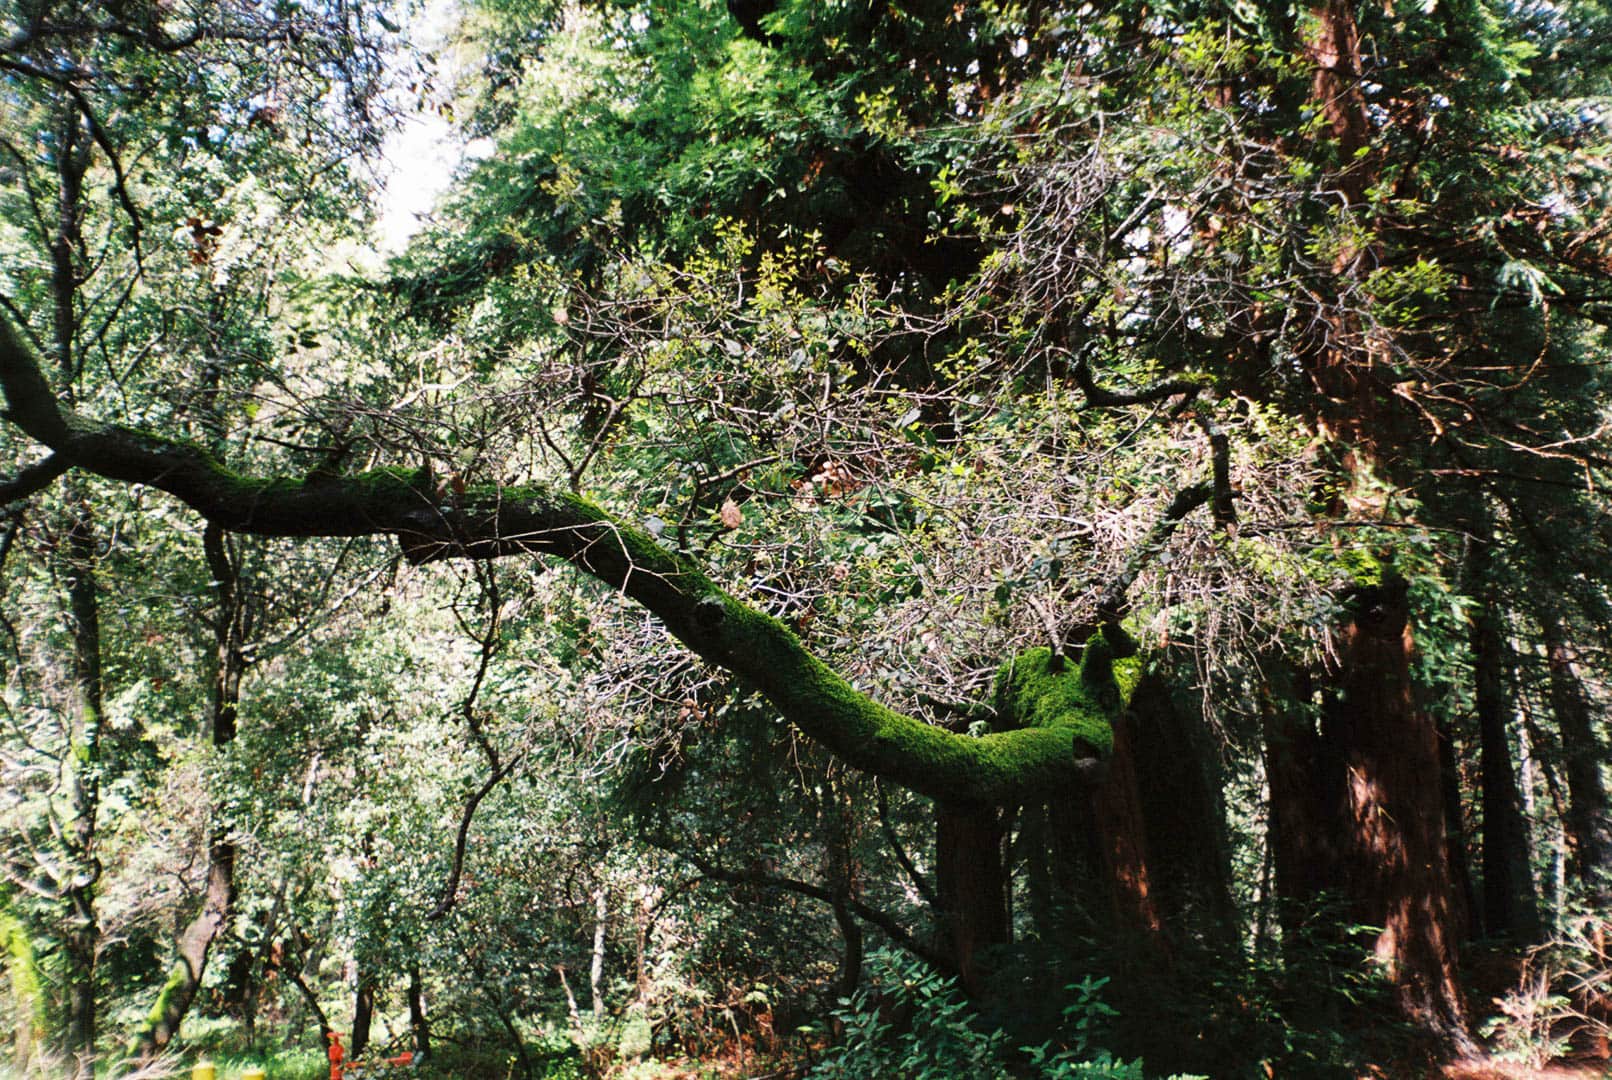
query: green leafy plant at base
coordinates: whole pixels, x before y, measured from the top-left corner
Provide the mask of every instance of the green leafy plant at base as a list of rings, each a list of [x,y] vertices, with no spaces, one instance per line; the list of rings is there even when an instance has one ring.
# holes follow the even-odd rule
[[[875,1076],[920,1080],[947,1080],[960,1076],[997,1080],[1026,1076],[1044,1080],[1067,1080],[1075,1077],[1108,1080],[1144,1080],[1141,1061],[1121,1062],[1096,1044],[1115,1012],[1100,999],[1107,978],[1087,978],[1067,988],[1072,998],[1063,1010],[1062,1038],[1038,1046],[1013,1048],[1006,1032],[986,1029],[954,981],[935,972],[920,961],[889,951],[878,951],[869,958],[870,986],[853,994],[832,1016],[842,1029],[838,1045],[807,1074],[814,1080],[855,1080]]]
[[[1575,912],[1552,939],[1530,951],[1523,959],[1515,985],[1492,1002],[1499,1013],[1484,1021],[1478,1032],[1490,1042],[1495,1059],[1538,1069],[1568,1053],[1579,1037],[1606,1039],[1612,1028],[1598,1002],[1605,1000],[1612,978],[1606,959],[1604,919],[1593,912]]]

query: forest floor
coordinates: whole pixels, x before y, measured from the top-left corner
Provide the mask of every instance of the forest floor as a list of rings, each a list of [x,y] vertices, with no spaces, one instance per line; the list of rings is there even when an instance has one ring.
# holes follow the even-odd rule
[[[1483,1061],[1457,1063],[1444,1068],[1443,1080],[1603,1080],[1612,1075],[1612,1063],[1598,1060],[1593,1062],[1560,1062],[1537,1068],[1518,1064]]]

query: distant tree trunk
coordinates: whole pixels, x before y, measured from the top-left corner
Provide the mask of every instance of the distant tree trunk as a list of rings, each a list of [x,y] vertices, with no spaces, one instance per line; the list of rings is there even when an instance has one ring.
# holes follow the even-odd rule
[[[833,913],[844,944],[844,951],[837,989],[837,997],[847,997],[854,993],[860,980],[864,957],[864,939],[861,925],[850,909],[848,902],[855,897],[858,885],[858,870],[851,841],[856,827],[858,804],[847,787],[845,777],[831,774],[824,786],[825,794],[822,815],[824,839],[824,868],[826,881],[834,896]]]
[[[424,1005],[423,984],[419,964],[411,965],[407,994],[411,1030],[414,1044],[414,1051],[417,1057],[424,1058],[430,1055],[430,1036],[427,1016]]]
[[[179,1031],[182,1022],[200,987],[212,945],[228,924],[235,900],[235,849],[226,826],[216,821],[212,826],[205,891],[201,910],[182,932],[177,943],[178,956],[169,977],[130,1048],[131,1055],[142,1063],[162,1051]],[[213,581],[217,610],[213,627],[215,652],[210,714],[211,740],[216,752],[233,742],[237,732],[240,694],[245,665],[243,648],[244,610],[238,569],[230,556],[223,530],[210,523],[204,533],[204,552]]]
[[[1474,674],[1475,707],[1480,744],[1482,822],[1483,926],[1485,935],[1533,941],[1539,934],[1537,899],[1531,873],[1527,824],[1523,816],[1512,758],[1508,720],[1513,708],[1506,681],[1512,658],[1506,644],[1502,614],[1497,601],[1492,568],[1493,557],[1491,529],[1486,518],[1473,528],[1477,535],[1469,543],[1467,562],[1468,591],[1478,602],[1470,637]]]
[[[1275,678],[1262,703],[1265,772],[1269,791],[1268,845],[1271,853],[1277,920],[1281,928],[1284,952],[1290,956],[1312,929],[1316,901],[1335,888],[1339,856],[1336,849],[1337,809],[1342,800],[1337,777],[1342,774],[1311,713],[1312,681],[1307,671],[1290,672],[1274,657],[1266,665]]]
[[[96,835],[100,793],[102,701],[101,639],[95,567],[97,544],[94,519],[86,496],[75,483],[68,488],[68,516],[62,553],[73,654],[71,728],[64,776],[71,795],[72,819],[65,831],[69,867],[58,884],[66,910],[62,949],[66,959],[67,991],[64,1050],[73,1060],[74,1077],[85,1080],[93,1078],[96,1029],[95,967],[100,941],[94,894],[100,873]],[[93,144],[84,129],[78,107],[64,98],[60,108],[61,126],[55,133],[54,160],[57,183],[56,219],[51,239],[52,336],[64,401],[74,401],[81,362],[75,343],[79,326],[78,291],[87,274],[79,264],[82,250],[83,182],[93,154]]]
[[[1592,706],[1578,669],[1578,657],[1556,612],[1545,607],[1537,613],[1546,650],[1550,702],[1562,738],[1568,795],[1564,824],[1572,853],[1574,873],[1596,908],[1604,910],[1612,903],[1612,816],[1601,771],[1605,753],[1595,731]]]
[[[595,906],[593,939],[590,960],[590,992],[592,1011],[596,1020],[603,1017],[605,1009],[603,990],[603,981],[609,911],[607,889],[601,884],[595,891],[593,897]]]
[[[77,505],[67,534],[65,569],[73,643],[73,727],[68,758],[73,818],[67,836],[72,869],[62,891],[66,909],[66,927],[63,937],[63,952],[67,960],[66,1052],[73,1057],[76,1080],[93,1080],[97,1024],[95,980],[100,938],[95,892],[100,873],[97,843],[101,758],[102,695],[101,638],[94,566],[97,542],[88,503],[76,499]]]
[[[1002,857],[1003,830],[1000,810],[960,803],[936,803],[936,894],[955,964],[963,986],[972,994],[982,993],[988,973],[982,951],[1009,942],[1007,910],[1008,881]]]
[[[1475,891],[1469,867],[1457,746],[1453,726],[1446,715],[1440,718],[1437,727],[1439,751],[1441,792],[1445,810],[1446,858],[1450,869],[1456,909],[1453,928],[1460,941],[1472,937],[1474,915],[1478,910]]]
[[[375,1005],[375,986],[372,976],[361,968],[358,973],[354,1003],[354,1012],[349,1047],[350,1056],[357,1058],[368,1046]]]
[[[860,978],[864,957],[864,943],[861,925],[843,901],[833,904],[833,913],[846,948],[836,989],[838,998],[847,998],[856,991]]]

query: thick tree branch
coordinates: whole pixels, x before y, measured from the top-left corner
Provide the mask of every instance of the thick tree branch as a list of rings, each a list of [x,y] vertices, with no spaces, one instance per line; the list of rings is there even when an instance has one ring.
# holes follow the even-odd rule
[[[669,632],[702,658],[741,677],[766,696],[787,720],[850,764],[934,798],[1001,806],[1067,789],[1089,770],[1092,751],[1065,727],[1028,728],[973,737],[947,732],[873,701],[809,651],[785,624],[740,602],[713,582],[692,560],[662,548],[648,533],[619,521],[591,502],[553,487],[477,485],[459,493],[442,493],[418,470],[384,469],[344,477],[262,478],[233,472],[197,445],[91,419],[64,410],[52,394],[37,361],[6,319],[0,319],[0,381],[12,423],[75,466],[113,480],[148,485],[173,495],[219,526],[238,532],[287,537],[393,535],[411,562],[533,554],[557,557],[612,586],[659,617]]]
[[[1111,582],[1098,603],[1099,618],[1105,624],[1116,623],[1129,612],[1129,590],[1141,572],[1164,548],[1175,531],[1190,513],[1214,498],[1216,487],[1211,481],[1193,485],[1178,492],[1142,543],[1132,554],[1121,573]]]
[[[52,453],[43,459],[21,469],[16,476],[8,480],[0,480],[0,506],[25,499],[47,487],[69,469],[70,463],[59,454]]]

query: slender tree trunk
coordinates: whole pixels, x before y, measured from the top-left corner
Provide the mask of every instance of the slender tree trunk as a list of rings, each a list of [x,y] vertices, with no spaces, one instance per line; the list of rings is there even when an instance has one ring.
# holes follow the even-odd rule
[[[845,951],[836,990],[838,998],[848,998],[855,992],[860,980],[864,956],[864,941],[861,925],[843,902],[836,902],[833,906],[833,912],[845,946]]]
[[[424,1003],[423,983],[419,964],[411,965],[407,994],[410,1022],[415,1054],[420,1059],[430,1056],[430,1035],[428,1021]]]
[[[361,968],[357,980],[354,1002],[354,1011],[349,1046],[350,1055],[356,1059],[368,1047],[375,1005],[375,989],[373,978]]]
[[[936,806],[936,897],[962,984],[971,994],[982,994],[988,972],[983,951],[1009,941],[1006,898],[1008,883],[1002,857],[1002,828],[999,810],[956,802]]]
[[[1453,930],[1459,939],[1465,941],[1472,937],[1474,915],[1478,910],[1468,857],[1457,746],[1453,729],[1448,717],[1442,717],[1437,724],[1439,751],[1441,796],[1444,804],[1446,836],[1446,858],[1451,872],[1456,908]]]
[[[1491,530],[1486,520],[1475,528],[1478,535],[1469,545],[1467,572],[1468,588],[1478,605],[1470,636],[1474,673],[1475,706],[1480,739],[1481,795],[1483,830],[1483,923],[1485,936],[1533,941],[1539,934],[1537,901],[1530,866],[1528,829],[1520,804],[1507,721],[1513,710],[1506,677],[1512,663],[1493,583]]]
[[[1605,753],[1594,726],[1594,712],[1578,668],[1578,656],[1555,612],[1547,609],[1538,612],[1548,665],[1550,703],[1561,734],[1568,796],[1564,823],[1573,857],[1573,872],[1595,907],[1604,911],[1612,904],[1612,814],[1609,810],[1606,788],[1601,771]]]
[[[864,956],[864,939],[861,925],[849,909],[848,902],[856,896],[858,885],[858,869],[854,855],[852,840],[856,825],[855,803],[851,792],[847,790],[844,776],[831,776],[824,788],[824,801],[821,808],[824,838],[824,869],[826,881],[834,896],[833,913],[844,944],[844,952],[836,997],[849,997],[855,990],[860,980]]]
[[[101,762],[102,684],[99,613],[94,570],[97,543],[88,504],[77,499],[66,542],[66,577],[73,642],[74,728],[70,742],[69,769],[73,820],[67,834],[72,872],[63,890],[66,912],[63,952],[67,960],[66,1052],[75,1060],[75,1077],[84,1080],[93,1078],[97,1026],[95,981],[100,935],[95,891],[100,874],[97,841]]]
[[[74,1076],[86,1080],[93,1076],[96,1030],[95,966],[100,943],[94,891],[101,870],[95,848],[100,789],[102,701],[101,638],[94,566],[97,543],[93,516],[86,496],[76,484],[69,487],[63,570],[73,651],[72,714],[66,770],[73,816],[66,833],[70,868],[61,890],[66,912],[62,951],[67,960],[65,1053],[74,1060]],[[92,151],[75,104],[63,100],[56,148],[57,219],[51,241],[53,337],[63,401],[75,400],[79,363],[76,347],[82,244],[81,234],[83,181]]]
[[[137,1061],[148,1061],[176,1036],[201,984],[212,945],[227,926],[234,906],[236,850],[225,824],[213,822],[205,891],[201,910],[180,935],[177,945],[178,956],[168,979],[129,1049]],[[224,749],[236,738],[241,684],[245,666],[243,648],[244,611],[238,570],[230,556],[223,530],[210,523],[204,532],[204,552],[213,580],[217,610],[214,626],[215,660],[210,712],[211,740],[216,752]]]
[[[596,1021],[604,1016],[605,1008],[603,989],[603,981],[609,913],[608,890],[601,884],[595,891],[593,897],[595,907],[593,939],[590,958],[589,981],[592,1012]]]

